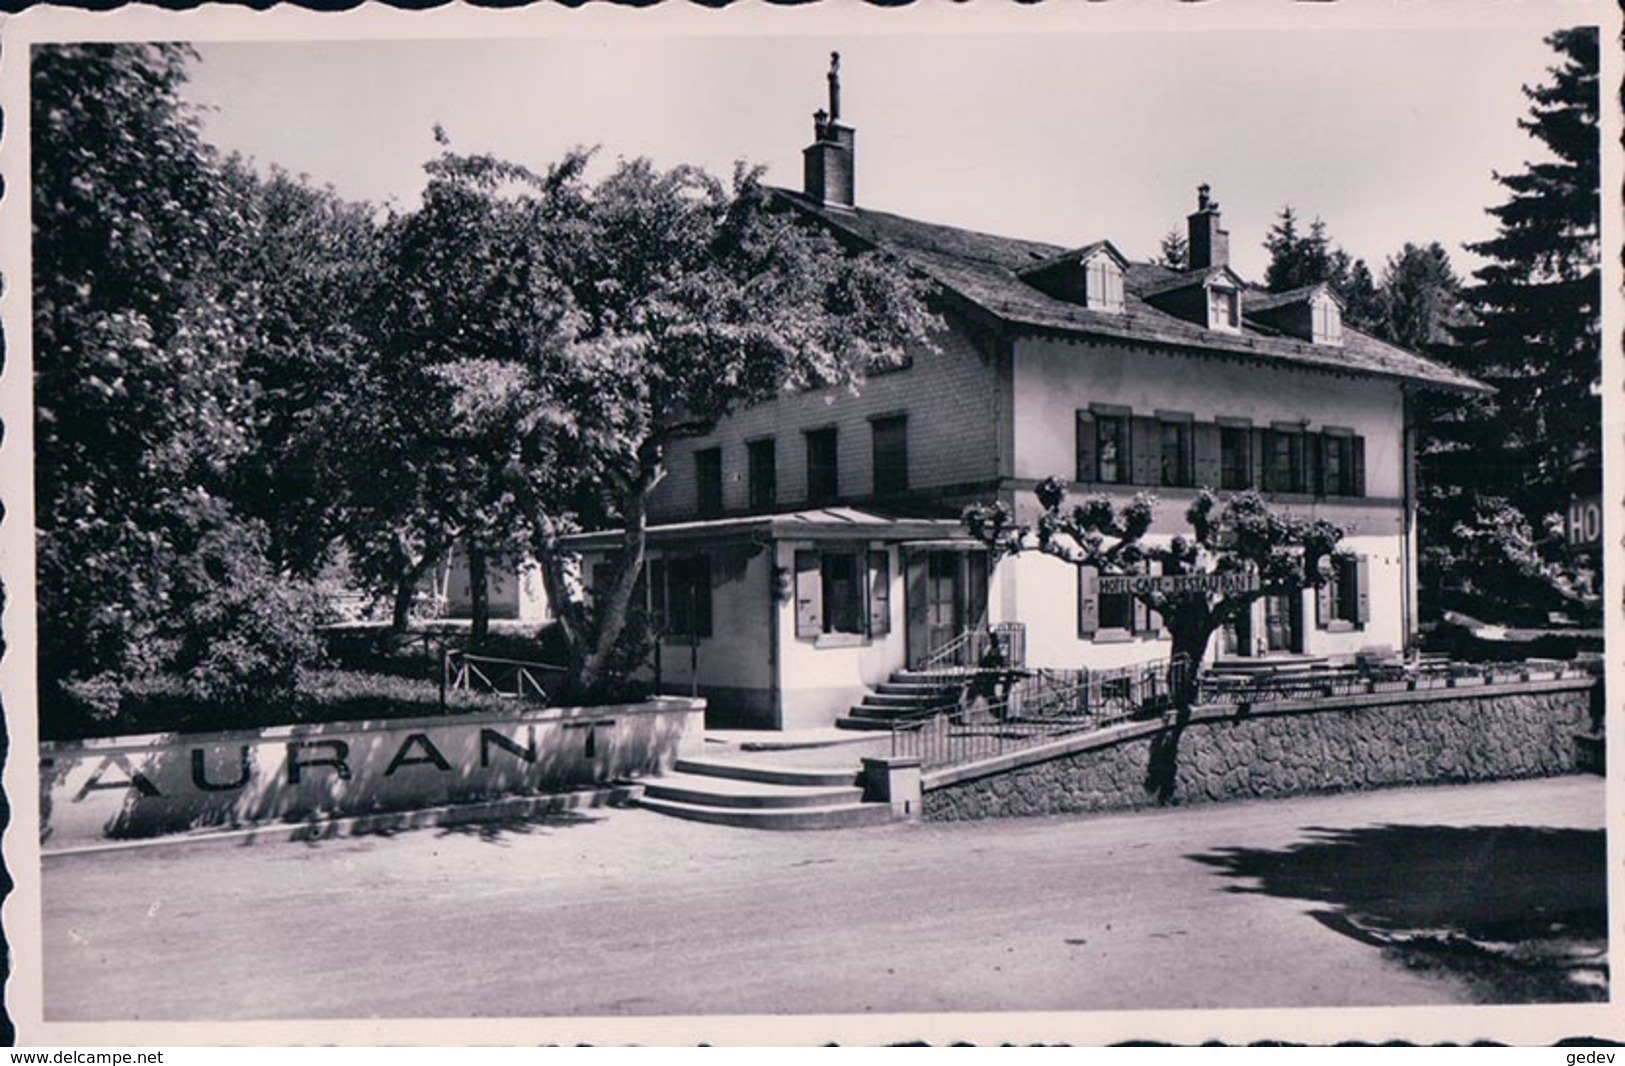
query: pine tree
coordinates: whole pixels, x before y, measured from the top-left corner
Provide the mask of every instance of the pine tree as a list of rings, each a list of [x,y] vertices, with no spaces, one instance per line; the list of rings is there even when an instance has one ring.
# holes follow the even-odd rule
[[[1516,467],[1515,483],[1523,487],[1513,500],[1538,529],[1546,514],[1561,510],[1571,493],[1594,491],[1600,476],[1600,225],[1599,42],[1595,27],[1559,31],[1546,39],[1560,57],[1547,84],[1523,89],[1531,104],[1530,115],[1518,123],[1550,152],[1550,158],[1527,164],[1523,172],[1495,177],[1510,194],[1507,202],[1487,210],[1501,225],[1497,237],[1468,247],[1489,260],[1465,295],[1478,320],[1457,334],[1464,347],[1461,366],[1498,390],[1491,412],[1493,435]]]
[[[1494,396],[1465,399],[1421,397],[1418,412],[1423,431],[1419,457],[1424,587],[1460,589],[1486,608],[1573,607],[1575,592],[1589,584],[1586,563],[1563,554],[1557,518],[1571,496],[1593,494],[1600,489],[1601,462],[1599,221],[1600,215],[1598,33],[1591,27],[1556,32],[1546,40],[1560,58],[1547,84],[1525,88],[1531,115],[1518,123],[1551,153],[1516,174],[1495,176],[1511,196],[1488,212],[1501,223],[1497,237],[1467,247],[1490,260],[1464,292],[1466,325],[1446,322],[1461,346],[1435,348],[1436,353],[1499,390]],[[1398,307],[1393,309],[1395,329],[1403,327]]]
[[[1171,229],[1161,237],[1158,257],[1156,261],[1159,265],[1175,270],[1182,271],[1188,270],[1189,256],[1189,244],[1187,236],[1177,229]]]

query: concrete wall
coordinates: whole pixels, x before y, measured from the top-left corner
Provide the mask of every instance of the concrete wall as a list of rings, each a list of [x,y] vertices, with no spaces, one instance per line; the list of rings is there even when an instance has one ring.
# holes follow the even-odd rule
[[[704,701],[661,699],[641,704],[296,726],[209,734],[130,737],[40,744],[41,838],[47,850],[91,844],[110,839],[416,809],[602,784],[622,775],[660,771],[703,743]]]
[[[662,523],[697,517],[698,510],[694,452],[715,446],[722,449],[723,512],[735,515],[749,510],[747,441],[772,437],[776,442],[777,510],[792,509],[807,503],[807,451],[803,430],[836,427],[840,497],[844,500],[871,496],[874,488],[870,418],[897,413],[907,414],[908,479],[910,491],[993,479],[997,472],[996,376],[992,363],[982,356],[963,333],[953,329],[940,337],[940,351],[916,351],[908,368],[874,375],[857,390],[823,389],[787,395],[739,412],[723,422],[713,434],[673,444],[666,462],[668,474],[650,498],[650,520]]]
[[[945,820],[1125,809],[1399,785],[1474,781],[1560,774],[1577,770],[1577,735],[1591,731],[1602,686],[1590,681],[1546,681],[1419,693],[1388,693],[1252,710],[1251,714],[1199,710],[1171,748],[1174,731],[1160,723],[1135,724],[924,776],[924,809],[927,819]]]

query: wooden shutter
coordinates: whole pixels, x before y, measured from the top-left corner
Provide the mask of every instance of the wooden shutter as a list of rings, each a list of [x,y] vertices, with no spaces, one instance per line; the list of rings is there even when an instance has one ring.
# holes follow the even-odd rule
[[[821,571],[821,558],[819,552],[807,550],[795,552],[796,637],[816,637],[823,632],[823,602]]]
[[[1144,417],[1132,417],[1124,421],[1131,425],[1131,441],[1130,445],[1131,479],[1134,484],[1154,486],[1160,484],[1161,456],[1160,421],[1154,418]]]
[[[1194,482],[1196,487],[1219,489],[1221,484],[1221,459],[1220,428],[1217,424],[1199,423],[1192,427],[1194,442]]]
[[[1092,638],[1099,629],[1099,578],[1098,571],[1091,567],[1078,566],[1078,633],[1081,638]]]
[[[1328,581],[1316,588],[1316,622],[1317,628],[1325,629],[1334,617],[1335,581]]]
[[[1367,556],[1357,556],[1354,566],[1356,597],[1356,621],[1363,625],[1370,621],[1369,562]]]
[[[1312,487],[1311,491],[1322,497],[1338,495],[1338,485],[1328,483],[1328,469],[1327,452],[1339,445],[1335,439],[1323,434],[1315,434],[1310,439],[1314,465],[1310,483]]]
[[[1076,463],[1076,481],[1092,484],[1098,477],[1096,426],[1093,415],[1087,411],[1078,411],[1076,415],[1075,439]]]
[[[1266,433],[1264,429],[1256,427],[1251,430],[1251,459],[1249,472],[1251,487],[1263,490],[1267,488]]]
[[[884,549],[868,552],[868,632],[870,636],[883,636],[890,633],[890,588],[889,555]]]
[[[1366,497],[1365,446],[1364,437],[1356,436],[1352,438],[1352,495],[1359,497]]]

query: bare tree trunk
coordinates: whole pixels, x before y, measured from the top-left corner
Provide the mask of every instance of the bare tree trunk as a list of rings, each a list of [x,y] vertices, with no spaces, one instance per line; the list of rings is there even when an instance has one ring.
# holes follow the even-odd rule
[[[484,644],[489,634],[490,612],[488,580],[487,554],[483,547],[470,543],[467,548],[471,606],[471,644],[476,647]]]

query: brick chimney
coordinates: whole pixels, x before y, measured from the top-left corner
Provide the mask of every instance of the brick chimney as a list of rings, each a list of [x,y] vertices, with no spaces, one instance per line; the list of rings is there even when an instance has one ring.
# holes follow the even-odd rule
[[[1188,216],[1188,242],[1189,268],[1195,270],[1228,265],[1228,232],[1220,227],[1219,203],[1210,196],[1210,186],[1204,183],[1198,187],[1198,204],[1196,212]]]
[[[807,196],[827,205],[850,207],[854,205],[854,174],[855,130],[840,123],[839,53],[833,51],[828,75],[829,95],[829,109],[815,112],[815,140],[804,149],[804,191]]]

